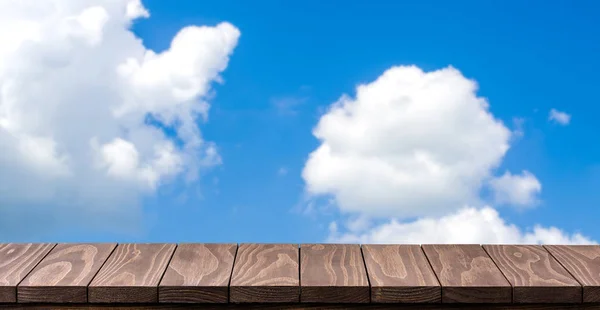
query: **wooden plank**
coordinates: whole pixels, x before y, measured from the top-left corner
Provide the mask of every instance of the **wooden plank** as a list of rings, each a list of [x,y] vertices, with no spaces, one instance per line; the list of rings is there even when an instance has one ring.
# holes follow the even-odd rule
[[[165,271],[169,261],[177,245],[171,244],[148,244],[121,244],[120,243],[92,281],[88,288],[88,302],[95,303],[120,302],[135,303],[150,303],[158,301],[158,285]]]
[[[87,302],[87,286],[114,249],[117,244],[58,244],[34,269],[17,287],[18,302],[39,302],[62,303],[80,303]]]
[[[17,301],[17,286],[27,275],[50,251],[55,245],[55,243],[26,243],[22,244],[16,243],[5,243],[0,245],[0,303],[9,303]]]
[[[212,303],[204,304],[166,304],[162,303],[146,304],[29,304],[14,304],[8,304],[0,305],[0,309],[23,310],[21,309],[34,310],[46,310],[51,309],[58,310],[62,309],[79,310],[136,310],[159,309],[163,310],[184,309],[242,309],[271,310],[305,310],[309,309],[320,310],[334,309],[338,310],[353,309],[387,310],[400,309],[423,310],[511,310],[599,310],[600,306],[596,303],[572,304],[392,304],[388,303],[350,304],[338,303],[340,304],[304,303],[266,303],[244,304],[216,304]]]
[[[351,245],[337,244],[303,244],[300,249],[301,263],[300,261],[301,271],[300,275],[301,291],[301,302],[348,303],[369,303],[370,297],[368,279],[364,263],[361,252],[360,246],[356,244]]]
[[[235,303],[252,302],[299,302],[300,289],[299,286],[299,264],[298,262],[299,250],[297,245],[289,244],[241,244],[238,249],[235,261],[230,287],[230,301]]]
[[[182,303],[227,303],[229,295],[229,283],[233,267],[237,244],[179,244],[159,286],[159,302]]]
[[[442,287],[442,303],[510,303],[512,290],[510,285],[500,271],[486,253],[481,246],[477,245],[423,245],[422,247]]]
[[[545,247],[572,276],[583,286],[583,302],[589,303],[600,302],[600,246],[596,245],[549,245]]]
[[[582,287],[541,245],[485,245],[484,248],[506,277],[513,287],[513,303],[578,303],[582,302]]]
[[[420,246],[418,245],[363,245],[362,250],[371,287],[371,302],[394,303],[437,303],[441,302],[441,287]]]

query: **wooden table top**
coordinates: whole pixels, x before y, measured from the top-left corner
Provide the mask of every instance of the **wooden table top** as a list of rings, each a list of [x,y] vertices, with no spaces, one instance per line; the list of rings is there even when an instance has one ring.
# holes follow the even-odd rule
[[[171,305],[205,307],[233,307],[240,306],[264,308],[363,308],[384,309],[388,306],[421,309],[441,309],[462,304],[464,308],[514,309],[600,309],[600,246],[551,245],[415,245],[301,244],[208,244],[115,243],[63,244],[0,243],[0,308],[28,308],[52,305],[56,308],[98,308],[119,304],[123,308],[167,308]]]

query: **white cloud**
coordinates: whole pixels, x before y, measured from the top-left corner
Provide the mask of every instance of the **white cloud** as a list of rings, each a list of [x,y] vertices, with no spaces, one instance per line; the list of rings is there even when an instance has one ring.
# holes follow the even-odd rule
[[[142,17],[147,18],[150,16],[148,11],[146,9],[142,4],[140,0],[132,0],[127,3],[126,10],[126,14],[127,18],[131,19],[142,18]]]
[[[73,213],[73,205],[79,206],[78,211],[91,213],[108,210],[133,211],[141,192],[151,192],[165,182],[186,172],[186,177],[193,179],[200,168],[217,164],[221,161],[214,145],[204,140],[196,122],[207,117],[212,82],[221,82],[219,74],[224,70],[240,35],[239,30],[227,22],[213,26],[191,26],[183,28],[176,34],[167,50],[160,52],[149,50],[129,29],[133,19],[151,16],[139,0],[56,0],[43,2],[19,1],[0,1],[0,149],[0,217],[6,219],[18,213],[39,214],[33,211],[49,207],[56,214],[68,209]],[[163,130],[167,127],[173,129],[177,137],[166,135]],[[0,221],[0,234],[7,229]]]
[[[490,187],[493,189],[495,202],[498,204],[508,204],[516,206],[534,206],[538,201],[537,195],[538,196],[542,189],[542,185],[536,177],[528,171],[524,170],[521,175],[514,175],[507,171],[502,176],[495,178],[490,181]]]
[[[56,142],[52,138],[36,136],[32,136],[25,134],[19,136],[17,148],[24,160],[30,163],[34,169],[44,170],[50,175],[58,176],[71,174],[67,163],[68,160],[65,154],[58,156],[56,148]]]
[[[103,162],[107,167],[107,174],[118,177],[129,177],[135,173],[138,165],[139,155],[135,146],[131,143],[120,138],[116,138],[115,140],[102,146],[101,153]]]
[[[112,141],[101,146],[99,150],[97,144],[94,140],[91,147],[100,154],[96,160],[96,166],[106,170],[108,176],[121,180],[140,181],[150,189],[154,189],[158,186],[157,182],[163,177],[176,175],[181,172],[183,164],[183,160],[170,141],[165,141],[162,145],[156,144],[154,150],[154,158],[143,166],[140,166],[139,159],[139,154],[135,146],[130,142],[117,137]]]
[[[569,124],[572,116],[564,112],[559,111],[554,108],[550,110],[548,119],[557,123],[564,126]]]
[[[371,222],[369,218],[365,216],[357,216],[346,221],[345,226],[350,232],[360,232],[370,228],[371,224]]]
[[[596,244],[591,239],[578,233],[568,234],[555,227],[544,227],[537,225],[529,231],[523,231],[516,226],[505,222],[500,216],[497,211],[490,207],[486,207],[479,209],[470,207],[461,209],[455,212],[439,218],[426,217],[410,222],[402,222],[395,220],[370,228],[363,232],[351,232],[344,233],[340,232],[337,222],[332,222],[329,227],[330,231],[329,242],[354,243],[410,243],[415,244],[434,243],[456,243],[460,244],[471,243],[479,244],[484,243],[527,244]]]
[[[357,89],[356,98],[342,96],[319,121],[313,133],[321,141],[321,145],[310,155],[303,172],[308,193],[312,195],[333,195],[341,211],[380,216],[397,216],[406,217],[436,214],[440,215],[466,204],[476,204],[480,201],[479,192],[494,170],[498,166],[509,147],[510,131],[488,111],[487,100],[476,95],[477,86],[475,82],[466,78],[457,70],[451,67],[431,72],[425,72],[414,66],[402,66],[389,69],[372,83],[359,85]]]
[[[578,234],[570,235],[554,227],[535,226],[531,231],[523,231],[514,225],[506,223],[493,207],[467,208],[463,206],[482,206],[488,204],[482,196],[482,188],[491,189],[496,203],[523,207],[535,205],[542,188],[540,181],[530,172],[525,170],[520,174],[514,175],[507,171],[504,175],[494,176],[515,137],[522,136],[523,119],[514,119],[516,129],[512,132],[490,113],[487,100],[476,95],[477,84],[452,67],[426,73],[413,65],[390,68],[372,83],[358,85],[355,98],[344,95],[321,117],[313,133],[321,142],[320,146],[310,154],[302,173],[308,195],[313,198],[330,197],[341,212],[343,225],[331,222],[329,241],[373,243],[588,243],[592,241]],[[316,209],[314,200],[308,204]]]

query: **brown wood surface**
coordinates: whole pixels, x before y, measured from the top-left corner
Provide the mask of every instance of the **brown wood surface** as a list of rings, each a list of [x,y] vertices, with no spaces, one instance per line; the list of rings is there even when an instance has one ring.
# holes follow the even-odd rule
[[[122,244],[118,245],[104,265],[92,281],[88,288],[88,301],[93,303],[112,302],[130,302],[134,303],[153,302],[158,302],[158,285],[165,271],[169,261],[175,249],[176,245],[172,244],[154,244]]]
[[[549,245],[544,247],[556,258],[583,287],[583,302],[600,302],[600,245]]]
[[[295,309],[376,309],[380,310],[385,309],[437,310],[450,309],[456,310],[460,309],[479,310],[507,310],[511,309],[526,310],[584,310],[600,309],[600,304],[594,304],[590,303],[582,304],[401,304],[379,303],[340,304],[304,303],[281,303],[229,304],[166,304],[153,303],[155,304],[63,304],[59,305],[55,304],[8,304],[4,306],[0,305],[0,309],[27,309],[31,310],[36,309],[42,310],[57,309],[84,309],[88,310],[97,309],[131,310],[160,309],[258,309],[288,310]]]
[[[370,301],[369,285],[363,258],[362,257],[360,246],[356,244],[351,245],[337,244],[303,244],[300,249],[301,263],[300,261],[301,272],[300,276],[301,290],[301,302],[353,303],[366,303]]]
[[[0,245],[0,303],[17,302],[17,286],[27,275],[50,251],[55,245],[55,243],[5,243]]]
[[[480,245],[454,245],[449,244],[445,245],[421,245],[442,287],[442,303],[510,303],[512,299],[511,296],[511,286],[503,275],[486,253]]]
[[[578,303],[582,302],[582,287],[541,245],[484,245],[485,249],[506,277],[513,287],[513,303],[556,303],[560,302],[571,303]]]
[[[362,245],[326,244],[303,244],[300,249],[294,244],[233,244],[125,244],[0,244],[0,308],[38,309],[95,309],[118,306],[124,309],[167,309],[171,308],[232,309],[236,308],[273,309],[344,309],[348,308],[395,309],[600,309],[600,246],[532,245]]]
[[[87,287],[100,268],[107,259],[117,244],[107,244],[58,244],[33,270],[19,285],[17,289],[18,297],[18,302],[33,302],[78,303],[87,302]]]
[[[376,302],[399,303],[437,303],[441,302],[441,287],[422,250],[419,245],[363,245],[362,250],[371,287],[371,301]]]
[[[299,281],[299,250],[297,245],[293,244],[241,244],[238,249],[233,270],[230,287],[230,301],[235,303],[248,302],[298,302],[300,294]]]
[[[232,271],[237,245],[233,244],[179,244],[159,286],[159,302],[182,303],[190,302],[203,303],[228,303],[229,289],[229,283]]]

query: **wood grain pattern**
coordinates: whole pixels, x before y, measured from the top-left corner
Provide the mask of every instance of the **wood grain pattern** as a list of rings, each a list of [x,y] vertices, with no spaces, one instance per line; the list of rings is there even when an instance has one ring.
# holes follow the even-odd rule
[[[0,305],[1,309],[13,309],[44,310],[55,309],[86,310],[109,309],[114,310],[179,309],[256,309],[261,310],[265,309],[280,310],[303,309],[317,309],[321,310],[330,309],[369,309],[373,310],[394,309],[429,310],[440,310],[449,309],[458,310],[462,309],[477,310],[582,310],[596,310],[600,309],[600,305],[596,303],[576,304],[391,304],[387,303],[353,304],[347,304],[341,303],[337,304],[307,303],[266,303],[244,304],[163,304],[156,303],[154,304],[63,304],[59,305],[53,304],[14,304]]]
[[[485,249],[506,277],[513,287],[513,303],[556,303],[558,302],[575,303],[582,301],[582,290],[581,285],[554,258],[540,245],[484,245]]]
[[[209,303],[228,303],[229,291],[228,287],[232,271],[237,245],[233,244],[179,244],[159,286],[159,302],[182,303],[188,302]]]
[[[113,244],[58,244],[33,270],[17,287],[18,302],[35,302],[78,303],[87,302],[87,286],[117,245]]]
[[[596,245],[549,245],[544,247],[555,257],[583,287],[583,302],[600,302],[600,246]]]
[[[17,286],[27,275],[50,251],[55,245],[55,243],[36,243],[38,244],[28,243],[21,244],[15,243],[0,244],[0,303],[17,302]]]
[[[570,303],[578,303],[582,302],[582,287],[576,280],[572,278],[566,270],[540,245],[484,245],[485,249],[506,277],[513,287],[513,303],[557,303],[561,302]]]
[[[351,245],[337,244],[303,244],[300,249],[301,263],[300,262],[301,270],[300,278],[301,288],[301,302],[317,302],[338,303],[342,302],[351,303],[366,303],[370,301],[369,285],[365,267],[361,252],[360,246],[356,244]]]
[[[189,308],[212,309],[346,309],[350,308],[395,309],[600,309],[600,246],[524,245],[363,245],[323,244],[303,244],[300,249],[294,244],[243,244],[238,248],[236,244],[124,244],[0,244],[0,308],[31,309],[99,309],[117,306],[123,309],[172,309]]]
[[[235,261],[230,287],[230,301],[235,303],[248,302],[298,302],[300,294],[299,281],[299,250],[297,245],[289,244],[241,244],[238,249]]]
[[[512,294],[510,285],[500,271],[486,253],[481,246],[477,245],[423,245],[422,247],[433,269],[439,280],[442,287],[442,303],[510,303]]]
[[[371,302],[399,303],[437,303],[441,302],[441,287],[431,267],[419,245],[363,245],[362,250],[371,287]]]
[[[154,302],[158,302],[158,285],[165,271],[169,261],[176,247],[174,244],[121,244],[120,243],[92,281],[88,288],[88,301],[97,303],[108,302],[129,302],[133,303]]]

